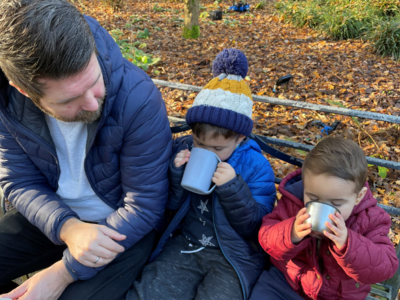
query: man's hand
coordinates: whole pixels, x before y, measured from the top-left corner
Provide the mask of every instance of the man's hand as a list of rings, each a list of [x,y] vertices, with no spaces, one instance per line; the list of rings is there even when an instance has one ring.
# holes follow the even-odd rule
[[[218,186],[220,186],[228,182],[236,177],[236,173],[232,166],[225,162],[218,163],[218,167],[216,171],[213,176],[212,181]]]
[[[176,168],[182,167],[181,166],[189,161],[190,156],[191,152],[187,149],[183,150],[181,150],[177,155],[174,160],[174,164]]]
[[[109,264],[118,254],[124,251],[124,248],[114,241],[122,241],[127,237],[105,226],[85,223],[77,219],[73,218],[66,221],[63,225],[60,232],[60,239],[66,243],[72,256],[85,266],[92,267],[98,267]]]
[[[293,244],[296,244],[303,240],[305,236],[306,236],[311,233],[311,229],[312,225],[310,224],[303,224],[303,223],[306,219],[310,217],[310,215],[306,213],[306,209],[305,207],[300,210],[296,216],[296,219],[293,225],[291,233],[291,239]]]
[[[61,260],[50,267],[38,273],[31,278],[26,281],[20,286],[7,294],[0,295],[0,297],[7,298],[23,300],[57,300],[61,295],[67,287],[67,286],[73,282],[73,279],[65,267]]]
[[[331,240],[335,243],[338,249],[341,249],[345,244],[347,240],[348,236],[348,231],[343,218],[341,214],[337,212],[334,214],[336,215],[330,214],[329,217],[336,225],[337,226],[330,224],[332,223],[328,222],[325,223],[328,228],[332,230],[333,234],[326,231],[324,231],[324,234]]]

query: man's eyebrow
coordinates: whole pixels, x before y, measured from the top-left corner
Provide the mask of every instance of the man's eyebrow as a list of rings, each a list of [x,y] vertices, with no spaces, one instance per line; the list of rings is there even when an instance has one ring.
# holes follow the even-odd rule
[[[60,102],[55,103],[57,104],[63,104],[73,100],[81,96],[82,95],[78,95],[78,96],[64,100]],[[91,88],[96,84],[101,76],[102,73],[100,71],[100,73],[95,81],[90,87]]]

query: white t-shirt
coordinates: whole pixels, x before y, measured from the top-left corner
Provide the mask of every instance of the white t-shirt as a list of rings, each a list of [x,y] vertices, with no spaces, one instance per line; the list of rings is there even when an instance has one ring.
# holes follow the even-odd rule
[[[81,220],[94,222],[98,222],[104,219],[115,210],[110,207],[99,198],[95,193],[89,183],[84,168],[84,162],[86,155],[87,129],[87,124],[80,122],[75,122],[69,123],[60,121],[46,114],[45,118],[50,130],[52,138],[55,144],[61,172],[58,184],[57,195],[74,211],[78,214]]]

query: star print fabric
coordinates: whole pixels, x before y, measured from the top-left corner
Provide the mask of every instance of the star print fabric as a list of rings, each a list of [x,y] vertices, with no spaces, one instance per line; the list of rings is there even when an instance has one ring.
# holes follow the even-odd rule
[[[219,248],[219,247],[214,228],[212,212],[212,195],[202,195],[191,193],[191,199],[190,210],[186,215],[184,221],[182,225],[182,232],[185,237],[193,244],[205,247]]]

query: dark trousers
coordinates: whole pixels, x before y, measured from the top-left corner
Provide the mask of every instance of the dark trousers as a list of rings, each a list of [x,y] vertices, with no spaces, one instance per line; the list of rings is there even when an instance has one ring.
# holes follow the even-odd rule
[[[191,246],[190,242],[182,235],[177,235],[168,242],[158,258],[153,262],[144,268],[141,278],[135,282],[134,286],[127,294],[126,300],[195,300],[243,300],[241,283],[235,270],[226,259],[220,249],[207,248],[195,253],[181,253],[181,251],[191,251],[200,247],[198,246]]]
[[[271,269],[263,271],[253,289],[249,300],[305,300],[293,290],[287,281],[283,273],[279,269],[272,265],[271,264]]]
[[[16,210],[12,210],[0,219],[0,294],[6,293],[18,286],[11,281],[19,277],[35,271],[41,270],[50,266],[56,262],[62,259],[63,253],[66,247],[53,244],[38,228],[34,226]],[[127,291],[141,272],[149,257],[156,241],[156,232],[152,231],[135,245],[126,251],[108,265],[92,279],[85,281],[78,281],[70,284],[59,299],[62,300],[70,299],[74,300],[103,299],[111,300],[114,299],[119,300],[124,298]]]

